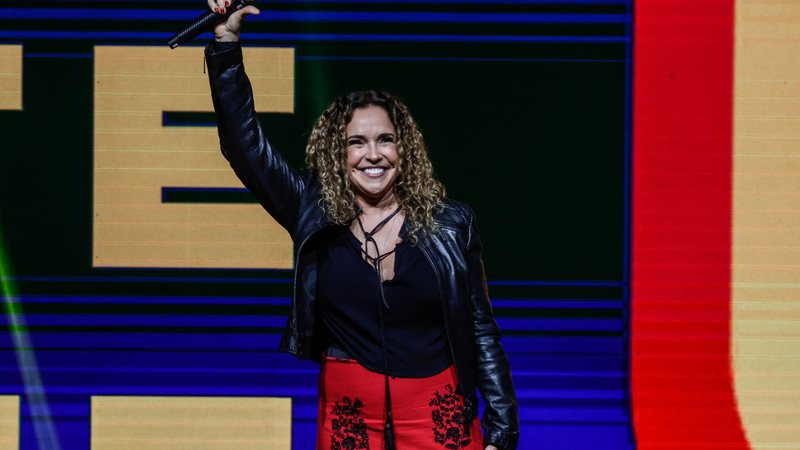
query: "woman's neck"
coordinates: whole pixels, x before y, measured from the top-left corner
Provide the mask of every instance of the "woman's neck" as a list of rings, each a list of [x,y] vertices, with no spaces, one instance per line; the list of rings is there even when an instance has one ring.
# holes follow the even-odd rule
[[[357,197],[356,200],[357,205],[361,208],[361,213],[367,216],[372,216],[377,215],[379,216],[387,214],[395,210],[400,205],[394,195],[390,195],[376,201],[369,201],[369,200]]]

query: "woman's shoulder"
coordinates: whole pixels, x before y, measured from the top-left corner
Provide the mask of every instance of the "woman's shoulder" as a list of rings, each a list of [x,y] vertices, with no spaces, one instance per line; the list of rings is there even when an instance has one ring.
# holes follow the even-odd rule
[[[309,195],[319,197],[322,186],[318,170],[308,167],[304,167],[296,171],[305,188],[305,195]]]
[[[470,206],[465,203],[450,198],[446,198],[442,200],[440,211],[437,212],[435,219],[437,223],[441,226],[460,228],[469,226],[474,220],[474,212]]]

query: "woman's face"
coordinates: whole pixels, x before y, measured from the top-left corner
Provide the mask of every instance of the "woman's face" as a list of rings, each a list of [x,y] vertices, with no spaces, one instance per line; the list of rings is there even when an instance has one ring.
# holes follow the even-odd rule
[[[394,194],[393,190],[395,181],[398,175],[399,155],[397,151],[395,129],[387,113],[382,107],[371,105],[366,107],[357,109],[353,112],[351,121],[346,126],[346,141],[347,149],[346,164],[350,181],[354,187],[356,198],[359,202],[365,202],[372,205],[383,203],[391,203]]]

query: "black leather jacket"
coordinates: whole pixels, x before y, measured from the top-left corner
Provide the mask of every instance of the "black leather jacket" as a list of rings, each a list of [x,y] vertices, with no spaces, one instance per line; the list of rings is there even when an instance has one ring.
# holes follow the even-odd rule
[[[315,332],[315,324],[316,254],[318,232],[330,224],[320,204],[320,185],[314,171],[294,172],[280,154],[273,150],[263,133],[254,111],[252,89],[243,68],[241,49],[239,45],[216,48],[212,44],[205,51],[222,152],[246,187],[256,196],[263,206],[290,234],[295,244],[296,265],[293,306],[281,343],[281,348],[301,358],[318,360],[325,345]],[[445,200],[443,209],[435,216],[440,232],[421,235],[417,243],[434,270],[439,284],[449,345],[459,381],[459,390],[467,399],[470,419],[477,414],[476,386],[484,398],[487,407],[482,422],[485,442],[506,450],[513,450],[517,447],[518,427],[517,403],[506,356],[499,342],[500,333],[492,313],[481,256],[481,244],[476,227],[473,213],[467,206],[451,200]]]

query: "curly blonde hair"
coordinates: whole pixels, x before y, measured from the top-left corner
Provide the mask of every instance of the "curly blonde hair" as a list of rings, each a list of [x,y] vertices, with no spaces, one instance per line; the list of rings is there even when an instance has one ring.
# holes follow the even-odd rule
[[[440,208],[445,195],[445,190],[442,184],[434,178],[433,170],[421,132],[405,104],[392,95],[382,91],[354,91],[336,99],[322,114],[312,129],[306,149],[306,164],[318,172],[321,185],[321,203],[331,221],[346,226],[356,215],[355,192],[347,175],[346,158],[346,128],[355,110],[373,105],[383,108],[388,114],[397,134],[396,143],[399,158],[398,175],[395,181],[394,192],[409,224],[410,241],[415,244],[421,232],[430,232],[438,230],[433,216]]]

